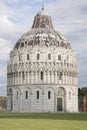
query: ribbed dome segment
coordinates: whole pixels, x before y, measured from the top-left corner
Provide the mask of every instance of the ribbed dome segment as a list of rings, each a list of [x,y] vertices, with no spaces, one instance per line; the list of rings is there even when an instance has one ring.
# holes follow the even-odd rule
[[[27,46],[32,46],[36,45],[43,46],[41,45],[46,46],[48,47],[49,46],[63,47],[67,49],[67,48],[71,48],[69,43],[65,37],[60,33],[54,30],[52,23],[51,18],[44,10],[44,8],[42,8],[42,10],[38,13],[37,14],[34,19],[33,25],[31,30],[24,34],[17,42],[14,48],[18,49],[19,48]]]

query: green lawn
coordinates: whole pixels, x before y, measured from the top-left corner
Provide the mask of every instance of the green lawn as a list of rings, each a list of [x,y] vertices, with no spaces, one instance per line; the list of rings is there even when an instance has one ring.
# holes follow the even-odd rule
[[[48,113],[42,113],[44,114],[38,113],[30,113],[32,114],[28,113],[0,113],[0,130],[87,130],[87,113],[72,114],[68,113],[54,113],[56,114]]]

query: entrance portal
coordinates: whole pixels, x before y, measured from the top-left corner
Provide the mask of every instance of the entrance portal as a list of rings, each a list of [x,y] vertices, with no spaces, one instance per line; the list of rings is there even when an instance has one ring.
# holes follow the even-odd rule
[[[62,111],[63,110],[62,103],[62,98],[57,98],[57,111]]]
[[[59,87],[57,91],[56,100],[56,110],[57,112],[60,111],[64,112],[66,107],[65,104],[65,89],[63,87]]]

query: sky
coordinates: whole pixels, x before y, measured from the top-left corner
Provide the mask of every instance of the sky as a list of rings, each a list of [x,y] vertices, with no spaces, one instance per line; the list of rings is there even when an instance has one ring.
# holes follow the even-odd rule
[[[87,0],[0,0],[0,96],[6,96],[7,82],[7,62],[9,58],[9,54],[10,52],[13,48],[17,40],[26,32],[31,29],[34,17],[41,9],[43,4],[46,11],[51,16],[54,28],[58,31],[62,33],[71,43],[72,48],[76,51],[78,63],[79,77],[79,87],[87,87]]]

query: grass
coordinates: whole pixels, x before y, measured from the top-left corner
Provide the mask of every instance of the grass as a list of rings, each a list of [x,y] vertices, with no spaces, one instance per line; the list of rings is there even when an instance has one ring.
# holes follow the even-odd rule
[[[87,130],[87,113],[78,113],[80,114],[74,113],[75,114],[71,113],[44,113],[40,114],[42,113],[0,113],[0,130]]]

